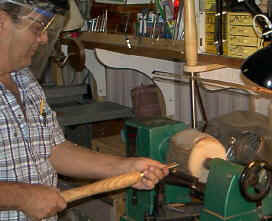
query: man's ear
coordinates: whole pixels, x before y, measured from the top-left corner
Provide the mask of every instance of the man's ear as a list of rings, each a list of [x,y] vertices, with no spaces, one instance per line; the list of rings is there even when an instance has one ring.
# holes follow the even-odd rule
[[[0,11],[0,31],[3,31],[4,28],[9,16],[5,11],[1,10]]]
[[[0,31],[2,31],[4,27],[4,24],[6,20],[6,16],[7,16],[5,12],[1,10],[0,11]]]

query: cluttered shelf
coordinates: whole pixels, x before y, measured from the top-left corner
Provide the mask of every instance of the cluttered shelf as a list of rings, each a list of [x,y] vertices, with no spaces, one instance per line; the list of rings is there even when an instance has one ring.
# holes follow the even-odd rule
[[[182,40],[158,39],[154,39],[121,34],[113,34],[94,32],[82,32],[78,39],[84,46],[84,48],[89,49],[99,48],[125,54],[131,55],[142,56],[161,59],[170,60],[180,62],[185,61],[184,50],[184,41]],[[199,54],[198,57],[200,64],[218,64],[223,65],[227,67],[234,68],[239,68],[243,61],[243,59],[224,56],[220,56],[208,54]],[[129,39],[130,49],[128,44],[127,39]]]
[[[100,15],[98,14],[102,12],[100,11],[108,10],[109,12],[128,13],[136,13],[144,9],[154,10],[155,9],[155,5],[151,3],[149,4],[110,4],[100,3],[94,2],[93,5],[92,15],[95,16]]]

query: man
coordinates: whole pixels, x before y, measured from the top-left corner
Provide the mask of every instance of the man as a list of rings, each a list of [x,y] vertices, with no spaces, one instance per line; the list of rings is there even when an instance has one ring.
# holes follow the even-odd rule
[[[56,214],[66,208],[66,203],[56,188],[57,180],[57,173],[67,176],[87,178],[103,178],[137,170],[145,172],[143,179],[133,187],[140,189],[151,189],[161,179],[169,173],[164,164],[145,158],[125,158],[95,153],[86,148],[79,147],[65,139],[56,119],[56,115],[45,102],[45,96],[40,86],[34,78],[27,67],[31,64],[32,58],[39,46],[48,42],[47,29],[54,18],[54,12],[61,11],[51,1],[5,0],[0,0],[0,49],[1,53],[0,64],[0,209],[0,220],[42,220],[56,220]],[[59,0],[55,3],[65,2]]]

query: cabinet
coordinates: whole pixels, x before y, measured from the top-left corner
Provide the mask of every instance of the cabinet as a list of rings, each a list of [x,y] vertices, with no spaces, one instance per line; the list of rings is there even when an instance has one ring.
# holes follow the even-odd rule
[[[228,49],[229,47],[228,55],[234,57],[239,57],[244,58],[249,56],[254,53],[262,47],[262,39],[259,38],[256,34],[253,28],[252,15],[249,13],[241,13],[231,12],[227,13],[227,26],[228,40],[227,38],[228,44]],[[261,32],[260,27],[258,27],[258,31]]]

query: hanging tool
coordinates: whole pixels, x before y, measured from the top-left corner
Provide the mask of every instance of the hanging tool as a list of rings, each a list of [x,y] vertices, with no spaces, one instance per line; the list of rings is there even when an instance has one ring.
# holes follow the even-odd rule
[[[127,19],[126,20],[124,33],[125,35],[125,41],[128,48],[131,49],[132,47],[132,46],[129,39],[127,34],[128,26],[130,18],[130,14],[127,14]]]
[[[157,14],[152,14],[153,18],[152,20],[153,20],[152,30],[151,37],[153,40],[155,37],[155,36],[157,24],[158,19],[157,18]]]
[[[183,15],[182,11],[183,13],[183,8],[184,4],[183,1],[180,1],[179,3],[179,7],[177,16],[175,26],[174,33],[172,37],[174,37],[171,39],[176,40],[178,40],[178,36],[179,37],[181,32],[183,32],[183,30],[181,30],[181,24]]]
[[[216,50],[218,55],[223,55],[223,27],[222,29],[223,23],[223,0],[216,0],[216,7],[215,24],[215,40]]]

